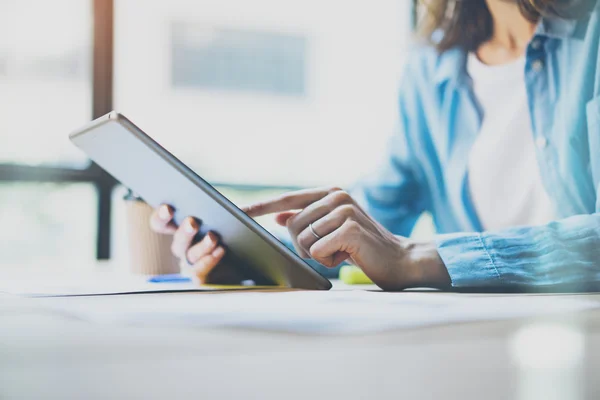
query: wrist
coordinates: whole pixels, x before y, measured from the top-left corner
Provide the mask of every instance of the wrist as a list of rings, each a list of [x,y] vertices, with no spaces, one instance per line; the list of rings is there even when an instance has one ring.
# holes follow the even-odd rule
[[[408,278],[407,287],[429,287],[433,288],[446,289],[451,287],[451,279],[445,265],[438,252],[435,242],[416,242],[406,238],[408,242],[406,246],[406,256],[402,267],[406,269]]]

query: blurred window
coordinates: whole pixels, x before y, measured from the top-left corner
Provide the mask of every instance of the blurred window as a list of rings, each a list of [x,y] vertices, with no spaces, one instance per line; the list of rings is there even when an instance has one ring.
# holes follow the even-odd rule
[[[276,186],[350,185],[367,172],[379,161],[397,118],[397,87],[411,30],[411,1],[379,0],[375,2],[344,2],[343,7],[335,0],[293,0],[282,2],[267,0],[211,0],[155,2],[140,0],[115,0],[115,107],[212,183]]]
[[[89,164],[84,155],[73,147],[67,139],[67,134],[75,127],[88,121],[91,116],[91,25],[91,5],[89,1],[75,0],[0,0],[0,107],[2,114],[0,121],[0,163],[19,163],[33,165],[49,164],[84,167]]]
[[[14,268],[20,264],[37,265],[45,268],[60,267],[73,262],[92,261],[96,256],[97,218],[97,194],[91,178],[89,183],[45,183],[12,181],[8,179],[45,180],[49,176],[47,167],[61,167],[68,174],[69,168],[80,170],[88,167],[90,161],[67,140],[68,132],[91,119],[92,105],[91,81],[92,1],[76,0],[0,0],[0,110],[0,173],[9,175],[0,176],[0,217],[3,227],[0,237],[0,266]],[[84,171],[76,171],[81,173],[79,180],[83,180]],[[14,174],[23,178],[11,178]]]
[[[273,33],[254,30],[241,30],[209,27],[187,23],[173,23],[171,35],[172,63],[172,82],[175,87],[196,87],[200,89],[228,90],[299,96],[305,95],[305,65],[306,39],[300,36]]]

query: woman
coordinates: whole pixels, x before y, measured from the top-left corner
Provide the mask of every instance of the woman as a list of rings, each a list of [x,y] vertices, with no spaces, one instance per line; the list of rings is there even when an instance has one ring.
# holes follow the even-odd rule
[[[298,253],[331,267],[347,259],[359,266],[382,289],[395,290],[416,286],[447,288],[483,287],[514,290],[551,285],[581,285],[600,281],[600,139],[600,3],[595,0],[431,0],[424,6],[427,17],[421,29],[431,44],[419,47],[409,58],[399,96],[400,125],[389,146],[389,151],[378,173],[361,183],[351,194],[338,189],[316,189],[286,194],[273,200],[250,206],[245,210],[251,217],[277,212],[277,223],[287,227]],[[202,281],[225,254],[213,233],[191,247],[191,239],[199,227],[191,217],[178,229],[171,223],[172,210],[164,205],[153,215],[152,226],[159,232],[174,233],[173,252],[194,265]],[[407,238],[421,212],[431,211],[439,234],[433,242],[419,243]]]

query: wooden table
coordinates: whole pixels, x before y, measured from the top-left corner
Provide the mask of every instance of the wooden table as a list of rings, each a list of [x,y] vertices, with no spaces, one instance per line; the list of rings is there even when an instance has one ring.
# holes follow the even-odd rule
[[[233,329],[205,329],[109,325],[87,322],[46,308],[54,299],[29,299],[0,295],[0,399],[32,399],[185,398],[206,399],[221,398],[300,399],[304,398],[367,399],[383,398],[404,399],[600,399],[600,309],[564,316],[547,317],[543,321],[519,320],[467,323],[358,336],[337,337],[301,335]],[[527,354],[527,341],[521,343],[524,360],[514,350],[519,338],[527,338],[527,332],[537,332],[539,338],[548,348],[537,361]],[[540,336],[535,326],[561,326],[574,335],[558,335],[551,330]],[[600,303],[600,295],[585,296]],[[569,358],[569,351],[579,351],[579,356]],[[147,294],[143,296],[170,296],[179,294]]]

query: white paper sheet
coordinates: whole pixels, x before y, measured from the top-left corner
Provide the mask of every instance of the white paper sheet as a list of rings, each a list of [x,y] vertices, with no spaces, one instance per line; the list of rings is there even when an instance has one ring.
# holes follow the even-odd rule
[[[390,293],[354,290],[350,291],[261,293],[247,292],[208,294],[173,294],[162,296],[155,296],[84,298],[73,302],[68,299],[52,299],[51,306],[77,317],[101,323],[178,327],[227,327],[313,334],[361,334],[403,328],[459,322],[492,320],[539,316],[555,313],[570,313],[596,307],[600,304],[589,300],[547,295],[534,296],[520,295],[492,296],[480,296],[434,293]]]
[[[231,286],[199,286],[191,282],[170,282],[152,283],[148,282],[148,277],[121,276],[113,277],[94,277],[90,278],[72,277],[57,277],[52,279],[36,277],[35,276],[28,279],[0,279],[0,293],[10,294],[28,297],[84,296],[110,295],[121,294],[149,293],[202,291],[241,290],[253,288],[240,286],[235,287]]]

